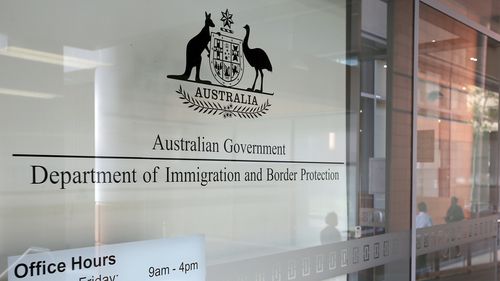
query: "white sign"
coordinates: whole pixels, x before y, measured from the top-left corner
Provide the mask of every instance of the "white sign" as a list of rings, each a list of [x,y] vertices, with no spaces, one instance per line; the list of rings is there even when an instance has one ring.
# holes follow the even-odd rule
[[[204,281],[206,273],[204,242],[203,236],[193,236],[184,238],[154,240],[126,243],[48,252],[22,256],[13,256],[8,259],[9,267],[8,280],[45,281],[71,280],[78,281],[126,281],[149,280]]]

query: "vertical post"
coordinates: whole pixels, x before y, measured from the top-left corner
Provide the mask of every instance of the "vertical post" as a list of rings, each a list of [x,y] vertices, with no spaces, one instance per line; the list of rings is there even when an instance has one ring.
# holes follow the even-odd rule
[[[361,52],[361,0],[353,0],[351,1],[346,1],[347,6],[346,13],[346,30],[346,51],[346,61],[357,62],[352,64],[346,63],[346,96],[346,109],[348,114],[346,119],[347,136],[346,151],[347,178],[348,216],[348,239],[352,238],[350,234],[358,224],[359,212],[358,196],[359,192],[359,112],[361,91],[360,87],[361,78],[359,60],[359,56]],[[356,273],[352,273],[347,275],[349,280],[356,281],[358,277]]]
[[[386,202],[387,224],[389,232],[407,232],[407,238],[405,245],[410,253],[413,238],[411,234],[413,216],[412,203],[414,148],[414,139],[415,135],[414,120],[415,62],[415,45],[417,41],[415,37],[415,18],[407,15],[415,15],[415,0],[394,0],[388,2],[388,19],[387,62],[387,142],[386,181],[387,191]],[[385,280],[391,281],[410,280],[412,275],[412,257],[386,265],[387,275]]]
[[[415,281],[416,279],[416,227],[416,175],[417,143],[417,134],[416,130],[417,126],[417,104],[418,82],[418,67],[419,49],[418,45],[419,31],[419,10],[420,0],[414,0],[413,27],[413,90],[412,109],[413,113],[412,122],[412,166],[411,201],[411,266],[410,270],[411,278],[410,280]]]

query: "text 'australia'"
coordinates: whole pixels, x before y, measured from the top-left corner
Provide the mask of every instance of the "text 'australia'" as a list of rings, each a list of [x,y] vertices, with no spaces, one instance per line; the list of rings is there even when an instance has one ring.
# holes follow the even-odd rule
[[[196,92],[195,97],[227,102],[254,105],[258,105],[256,96],[234,92],[220,90],[207,88],[202,88],[198,87]]]

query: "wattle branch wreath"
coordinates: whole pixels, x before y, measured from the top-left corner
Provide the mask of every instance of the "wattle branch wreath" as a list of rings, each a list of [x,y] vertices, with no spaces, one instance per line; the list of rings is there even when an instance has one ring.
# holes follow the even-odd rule
[[[216,114],[221,115],[225,118],[231,117],[250,118],[256,118],[260,117],[266,113],[271,105],[267,99],[265,103],[258,106],[254,107],[243,105],[232,106],[234,104],[230,104],[223,106],[217,102],[200,100],[192,97],[185,91],[184,91],[181,85],[176,92],[180,95],[179,99],[183,100],[183,104],[187,104],[189,108],[191,108],[195,111],[202,113],[216,115]]]

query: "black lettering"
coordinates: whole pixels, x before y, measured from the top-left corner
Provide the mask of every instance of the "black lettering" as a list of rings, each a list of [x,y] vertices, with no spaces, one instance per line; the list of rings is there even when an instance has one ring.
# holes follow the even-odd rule
[[[204,88],[203,95],[204,98],[206,99],[210,98],[210,90],[206,88]]]
[[[254,96],[252,101],[252,105],[258,105],[257,100],[258,99]]]
[[[57,265],[57,270],[60,272],[64,272],[66,268],[66,264],[63,262],[59,262],[58,267]]]
[[[47,272],[51,274],[52,274],[56,272],[56,268],[53,268],[57,266],[55,265],[57,264],[51,263],[47,266]]]
[[[231,153],[233,152],[232,149],[232,139],[229,139],[229,138],[224,141],[224,149],[227,153]]]
[[[196,92],[195,97],[202,97],[200,88],[198,87]]]
[[[234,101],[236,103],[243,103],[240,101],[240,97],[239,94],[235,94]]]
[[[32,184],[40,184],[44,183],[47,179],[48,173],[46,168],[42,166],[34,165],[32,165],[32,177],[33,175],[32,181],[33,179]],[[37,168],[41,168],[43,171],[43,180],[42,180],[38,182],[36,180],[36,170]]]
[[[82,269],[82,256],[79,256],[77,259],[79,260],[75,260],[75,257],[72,257],[72,270],[75,270],[78,265],[78,269]]]
[[[110,257],[109,255],[109,265],[114,265],[116,263],[116,259],[115,255],[111,255]]]
[[[92,260],[90,259],[84,259],[83,262],[83,266],[86,268],[91,268],[92,266]]]
[[[154,146],[153,146],[152,150],[156,150],[157,148],[158,145],[160,150],[164,150],[164,148],[162,144],[161,138],[160,138],[159,134],[158,134],[155,140]]]
[[[15,276],[18,278],[23,278],[27,276],[28,272],[28,266],[26,264],[22,263],[21,263],[17,265],[16,266],[14,272]],[[23,271],[20,275],[19,270],[20,267]]]

